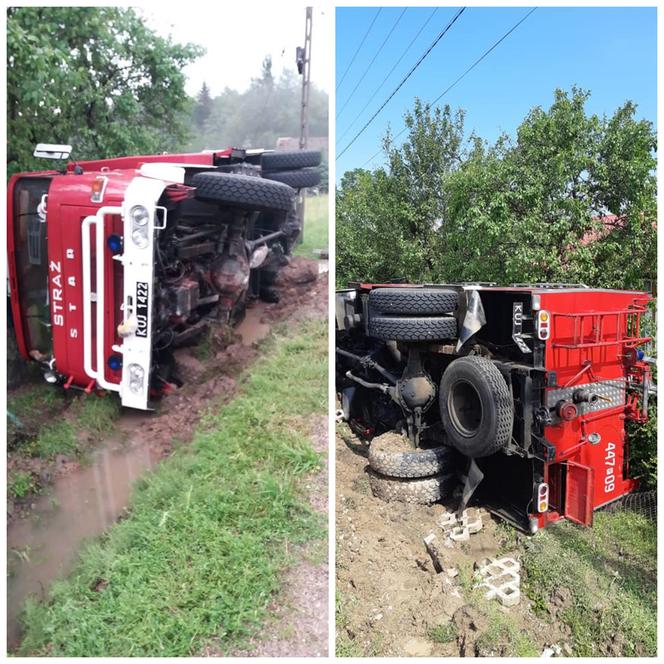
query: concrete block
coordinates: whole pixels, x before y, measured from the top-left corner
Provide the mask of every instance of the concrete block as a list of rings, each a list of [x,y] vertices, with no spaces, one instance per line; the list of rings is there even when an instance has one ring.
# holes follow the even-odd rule
[[[449,536],[452,540],[457,542],[466,541],[470,539],[470,534],[468,528],[461,526],[456,526],[450,531]]]
[[[479,580],[475,587],[488,589],[485,594],[486,599],[497,599],[502,605],[507,607],[517,605],[520,600],[520,564],[516,559],[509,557],[504,557],[497,559],[483,559],[476,567],[475,577]]]
[[[431,533],[422,539],[431,559],[436,573],[441,573],[443,570],[443,559],[442,554],[437,544],[437,539],[435,533]]]
[[[438,521],[438,525],[441,527],[444,532],[446,532],[450,530],[457,525],[457,520],[456,515],[452,512],[447,512],[442,514]]]
[[[461,523],[467,528],[470,534],[474,534],[478,532],[482,529],[482,520],[480,516],[475,517],[477,518],[464,517]]]

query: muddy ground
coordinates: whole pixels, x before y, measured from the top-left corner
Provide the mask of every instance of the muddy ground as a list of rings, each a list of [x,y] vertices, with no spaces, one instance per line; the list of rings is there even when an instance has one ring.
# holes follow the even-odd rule
[[[565,643],[567,634],[537,618],[530,601],[522,593],[520,605],[505,609],[496,602],[478,611],[478,591],[472,589],[472,572],[475,561],[501,554],[519,557],[519,549],[514,547],[515,535],[481,509],[483,528],[467,542],[454,544],[453,548],[442,547],[445,564],[459,571],[456,577],[436,572],[421,539],[433,532],[442,541],[442,531],[436,524],[445,509],[443,505],[424,506],[382,502],[371,494],[367,477],[367,448],[343,425],[339,425],[336,440],[336,493],[337,655],[345,656],[500,656],[515,654],[510,638],[523,632],[536,635],[529,654],[540,654],[548,645]],[[445,504],[453,510],[457,499],[451,499]],[[491,620],[492,611],[499,618]]]
[[[328,276],[315,261],[296,257],[280,276],[281,302],[273,304],[255,302],[248,307],[245,319],[233,330],[221,329],[211,336],[206,348],[180,349],[177,360],[186,384],[162,399],[154,413],[123,409],[114,424],[112,433],[102,439],[77,427],[79,450],[74,456],[59,455],[47,460],[21,454],[20,440],[8,454],[8,471],[29,472],[42,490],[23,499],[8,499],[8,629],[10,645],[15,647],[21,638],[17,618],[28,594],[44,598],[53,579],[69,570],[81,542],[103,532],[124,513],[133,483],[141,473],[153,467],[179,446],[189,442],[201,418],[212,403],[217,407],[233,398],[237,390],[237,378],[261,354],[260,341],[268,336],[273,326],[286,320],[294,322],[328,315]],[[322,602],[322,589],[327,587],[327,564],[314,563],[306,570],[313,587],[319,588],[307,599],[313,601],[318,595],[326,612],[327,598]],[[43,422],[30,422],[31,430],[53,418],[69,418],[76,424],[71,398],[57,401],[53,408],[42,414]],[[311,632],[312,655],[322,653],[323,641]],[[316,606],[301,616],[294,610],[293,621],[306,621],[306,615],[320,615],[320,607]],[[320,490],[311,498],[320,502]],[[327,623],[325,619],[325,644],[327,640]],[[317,450],[321,440],[315,437]]]
[[[319,273],[319,262],[295,256],[282,271],[278,282],[281,298],[279,303],[268,304],[258,301],[249,304],[244,320],[234,329],[221,328],[212,333],[205,357],[197,346],[176,351],[179,372],[186,384],[158,402],[155,414],[123,409],[115,427],[114,438],[126,448],[144,448],[156,459],[167,457],[175,444],[187,443],[208,402],[213,399],[218,404],[230,400],[236,391],[235,380],[260,353],[258,345],[270,332],[273,325],[286,320],[296,322],[311,317],[327,316],[327,294],[328,272]],[[78,395],[72,391],[67,396],[39,414],[34,421],[24,423],[26,430],[8,452],[8,471],[25,471],[33,475],[36,485],[49,485],[61,477],[80,471],[89,459],[86,452],[98,450],[100,443],[99,437],[77,426],[76,415],[69,407]],[[78,457],[59,455],[52,459],[27,456],[21,452],[21,439],[34,434],[53,418],[69,419],[76,426],[80,453]],[[23,516],[34,506],[34,495],[24,500],[8,498],[8,517],[10,521],[16,516]],[[9,395],[18,394],[30,386],[24,386],[11,391]],[[99,398],[113,399],[113,395],[105,395]]]

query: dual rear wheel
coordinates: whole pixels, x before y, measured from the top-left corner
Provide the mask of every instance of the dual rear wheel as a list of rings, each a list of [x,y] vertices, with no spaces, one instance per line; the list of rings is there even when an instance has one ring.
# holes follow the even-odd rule
[[[437,501],[448,495],[456,483],[456,467],[458,460],[456,452],[450,447],[413,448],[406,437],[394,432],[388,432],[374,439],[370,445],[368,475],[372,493],[377,497],[387,502],[395,501],[417,504],[429,504]]]
[[[467,458],[479,458],[493,454],[509,444],[513,423],[513,402],[508,382],[499,369],[490,359],[478,356],[465,356],[454,359],[443,372],[438,391],[439,411],[448,446],[429,449],[413,449],[405,437],[390,432],[373,440],[369,457],[369,479],[374,495],[385,500],[420,503],[432,503],[448,494],[454,483],[460,454]],[[459,303],[459,294],[456,290],[440,288],[386,288],[373,289],[369,294],[368,335],[384,340],[415,343],[454,340],[457,336],[457,322],[454,315]]]

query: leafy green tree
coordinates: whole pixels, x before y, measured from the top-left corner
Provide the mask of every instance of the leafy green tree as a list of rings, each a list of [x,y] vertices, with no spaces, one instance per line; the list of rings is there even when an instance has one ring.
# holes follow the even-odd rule
[[[342,280],[392,279],[429,280],[437,273],[439,230],[445,210],[444,184],[447,177],[459,164],[462,158],[463,112],[452,113],[449,107],[432,109],[416,100],[413,112],[407,114],[405,120],[409,133],[404,145],[397,146],[389,131],[383,142],[389,167],[371,172],[359,169],[345,175],[337,194],[337,268]]]
[[[76,159],[97,158],[176,149],[186,137],[190,101],[184,91],[185,77],[182,69],[203,52],[200,48],[191,44],[181,45],[156,35],[133,10],[114,7],[21,7],[8,9],[7,34],[7,85],[8,173],[42,167],[44,163],[32,159],[33,146],[39,142],[72,143]]]
[[[590,93],[574,87],[570,92],[556,90],[550,109],[533,108],[518,128],[514,139],[504,134],[491,146],[476,136],[463,140],[463,114],[431,109],[417,101],[412,113],[406,115],[408,135],[402,147],[395,146],[388,132],[385,142],[387,168],[344,177],[337,193],[338,272],[340,284],[349,279],[388,279],[400,277],[416,281],[494,281],[501,283],[532,281],[582,282],[602,287],[638,287],[656,279],[656,138],[651,122],[635,119],[636,106],[628,101],[609,118],[586,113],[585,106]],[[370,242],[376,248],[369,257],[366,248]]]

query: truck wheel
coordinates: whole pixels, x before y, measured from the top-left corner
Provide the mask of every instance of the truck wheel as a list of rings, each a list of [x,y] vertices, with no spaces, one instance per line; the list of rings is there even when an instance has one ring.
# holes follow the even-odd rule
[[[489,456],[505,446],[511,440],[514,412],[513,403],[509,388],[502,374],[494,364],[486,358],[474,356],[468,356],[454,360],[442,374],[439,391],[439,402],[441,418],[445,432],[451,445],[466,456],[475,458]]]
[[[284,183],[295,189],[301,189],[309,187],[314,187],[320,184],[321,178],[319,169],[303,169],[294,171],[277,171],[263,172],[263,178]]]
[[[421,341],[436,341],[456,338],[457,333],[457,323],[455,318],[450,316],[421,317],[384,316],[369,312],[368,335],[383,340],[410,341],[414,342]]]
[[[236,174],[216,172],[203,172],[195,175],[191,181],[196,190],[196,197],[200,200],[222,204],[231,207],[255,211],[271,210],[290,211],[294,203],[295,193],[291,187],[282,183],[268,180],[258,177]]]
[[[395,478],[421,478],[428,477],[445,472],[449,473],[453,469],[456,455],[456,451],[449,447],[441,446],[428,449],[413,448],[409,441],[402,435],[394,432],[389,432],[373,439],[371,443],[368,457],[370,467],[378,473]]]
[[[319,166],[321,162],[321,152],[317,150],[299,150],[295,151],[282,151],[268,152],[261,155],[261,168],[266,171],[279,170],[290,170],[302,168]]]
[[[457,309],[459,296],[456,291],[447,289],[427,288],[378,288],[371,291],[368,298],[370,307],[376,312],[383,314],[422,315],[430,315],[434,316],[451,313]]]
[[[401,502],[415,504],[431,504],[445,497],[449,494],[456,483],[456,477],[452,474],[439,474],[431,477],[410,479],[406,478],[394,478],[381,475],[370,468],[367,471],[369,478],[369,483],[374,496],[386,502]]]

